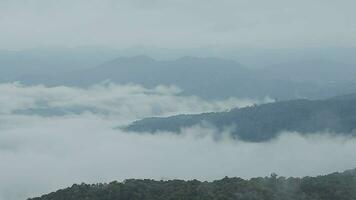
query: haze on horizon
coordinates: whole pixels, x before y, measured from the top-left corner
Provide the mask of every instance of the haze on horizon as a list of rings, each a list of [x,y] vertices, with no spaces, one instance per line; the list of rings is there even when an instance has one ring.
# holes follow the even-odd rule
[[[295,48],[324,47],[356,47],[356,27],[354,23],[356,2],[351,0],[333,1],[318,0],[312,1],[302,0],[298,1],[282,0],[262,1],[252,0],[248,1],[238,0],[211,0],[207,1],[199,0],[192,1],[186,0],[92,0],[88,1],[80,0],[64,0],[60,1],[48,0],[0,0],[0,48],[15,50],[54,46],[70,47],[87,46],[103,46],[115,48],[125,48],[139,46],[176,49],[181,48],[193,48],[210,46],[219,47],[250,48]]]

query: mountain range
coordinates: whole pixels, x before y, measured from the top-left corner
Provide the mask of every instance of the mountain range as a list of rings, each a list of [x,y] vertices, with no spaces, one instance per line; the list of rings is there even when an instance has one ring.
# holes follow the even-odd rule
[[[355,70],[353,70],[355,63],[351,60],[336,59],[331,57],[324,56],[307,55],[289,56],[287,60],[281,58],[280,62],[274,61],[266,61],[265,67],[255,68],[235,61],[239,59],[232,60],[212,57],[183,57],[165,60],[159,60],[146,56],[136,56],[126,57],[117,55],[132,55],[132,53],[102,48],[92,49],[81,48],[83,49],[60,49],[30,50],[17,52],[13,51],[0,51],[0,83],[17,81],[27,84],[42,84],[50,86],[58,86],[63,85],[79,87],[85,87],[109,80],[119,84],[140,84],[146,87],[154,87],[161,84],[179,86],[183,91],[182,95],[194,95],[209,99],[222,99],[231,97],[250,98],[263,98],[267,96],[279,99],[311,98],[313,99],[330,97],[356,91]],[[271,54],[272,60],[276,60],[277,55]]]

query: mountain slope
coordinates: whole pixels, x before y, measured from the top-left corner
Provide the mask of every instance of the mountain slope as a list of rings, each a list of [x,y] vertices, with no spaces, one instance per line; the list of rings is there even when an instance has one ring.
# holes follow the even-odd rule
[[[349,95],[349,98],[334,98],[323,100],[304,100],[306,99],[297,100],[283,101],[238,109],[234,109],[226,112],[211,113],[207,113],[191,115],[181,115],[162,118],[157,117],[144,119],[133,123],[123,129],[128,131],[141,132],[151,132],[166,131],[179,133],[182,128],[206,123],[216,126],[220,131],[227,127],[233,127],[232,136],[241,140],[257,142],[269,140],[275,138],[281,131],[288,131],[304,133],[306,134],[320,132],[326,132],[350,135],[356,135],[354,131],[356,128],[356,99]]]
[[[298,178],[291,178],[279,177],[273,174],[269,177],[246,180],[239,178],[226,178],[210,182],[202,182],[195,180],[190,181],[176,180],[165,181],[143,180],[127,180],[123,182],[112,182],[109,184],[95,184],[89,185],[84,183],[79,185],[75,184],[71,187],[39,197],[28,200],[113,200],[117,199],[124,200],[174,200],[178,199],[193,200],[223,200],[230,199],[253,200],[351,200],[356,199],[356,170],[350,170],[343,173],[335,173],[323,176]]]

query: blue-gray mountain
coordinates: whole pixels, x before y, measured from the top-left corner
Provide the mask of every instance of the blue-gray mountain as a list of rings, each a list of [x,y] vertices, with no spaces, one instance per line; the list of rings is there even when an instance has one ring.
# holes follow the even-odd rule
[[[216,58],[183,57],[175,60],[163,61],[158,61],[146,56],[136,56],[134,57],[122,57],[112,60],[94,68],[71,72],[62,76],[56,76],[47,81],[48,84],[55,85],[86,86],[108,80],[121,84],[133,83],[142,85],[150,88],[159,85],[174,85],[180,87],[183,91],[182,95],[194,95],[208,99],[220,99],[232,97],[263,98],[267,96],[282,99],[293,99],[298,97],[321,98],[333,96],[356,91],[356,81],[354,82],[348,78],[343,81],[337,81],[333,77],[323,80],[317,80],[315,73],[324,73],[323,69],[324,64],[316,65],[306,62],[304,68],[300,67],[299,73],[287,73],[291,70],[268,69],[270,70],[254,69],[248,68],[234,61]],[[336,66],[341,67],[341,65],[331,64],[334,68],[329,65],[328,70],[324,69],[330,74],[336,74],[331,72],[335,71]],[[342,73],[352,76],[351,70],[347,70]],[[309,79],[301,79],[298,77],[306,77]],[[356,77],[356,71],[352,71],[354,74]],[[311,70],[306,70],[309,66]],[[309,77],[315,77],[314,80]]]
[[[309,100],[303,99],[297,100],[283,101],[234,109],[224,112],[219,112],[185,115],[180,115],[168,117],[156,117],[143,119],[135,122],[123,128],[128,131],[139,132],[147,132],[154,133],[164,131],[180,133],[182,128],[190,127],[195,125],[210,124],[222,131],[227,127],[234,127],[231,133],[233,138],[240,139],[245,141],[260,142],[270,140],[276,137],[283,131],[298,132],[303,134],[326,133],[342,134],[352,136],[356,136],[356,94],[341,96],[323,100]]]
[[[213,58],[185,57],[163,61],[153,59],[145,56],[123,57],[117,56],[129,54],[117,50],[94,48],[81,48],[77,49],[44,49],[15,52],[4,51],[0,53],[0,83],[18,81],[28,84],[43,84],[51,86],[65,85],[69,86],[84,87],[107,80],[122,84],[134,83],[141,84],[146,87],[153,87],[159,85],[175,85],[183,89],[182,95],[194,95],[206,98],[221,99],[231,97],[238,97],[261,98],[267,96],[280,99],[293,99],[302,97],[311,98],[324,98],[356,91],[356,78],[355,61],[341,57],[334,58],[330,56],[313,55],[275,54],[269,52],[263,53],[250,57],[257,60],[268,57],[274,61],[265,62],[265,68],[253,68],[246,64],[240,64],[235,61],[223,59]],[[343,50],[346,56],[354,50]],[[242,55],[240,51],[236,56]]]

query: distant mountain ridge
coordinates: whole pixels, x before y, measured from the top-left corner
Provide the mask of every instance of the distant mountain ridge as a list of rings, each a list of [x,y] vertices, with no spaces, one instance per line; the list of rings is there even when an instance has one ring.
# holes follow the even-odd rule
[[[234,138],[246,141],[257,142],[267,141],[276,137],[283,131],[296,132],[303,134],[321,133],[325,132],[345,135],[356,136],[356,94],[347,95],[323,100],[311,100],[303,99],[297,100],[283,101],[235,109],[225,112],[206,113],[190,115],[180,115],[168,117],[158,117],[148,118],[134,122],[123,129],[134,132],[148,132],[152,133],[166,131],[171,132],[180,133],[181,129],[206,123],[211,124],[221,131],[226,127],[234,127],[231,133]]]
[[[60,50],[45,49],[14,52],[8,51],[0,52],[0,82],[2,83],[18,81],[27,85],[43,84],[49,86],[66,86],[85,87],[109,80],[119,84],[139,84],[150,88],[159,85],[175,85],[183,90],[182,95],[193,95],[208,99],[223,99],[231,97],[250,98],[263,98],[267,96],[280,99],[292,99],[304,97],[318,99],[356,91],[356,82],[353,78],[356,74],[355,68],[351,61],[347,65],[339,61],[329,61],[324,58],[311,60],[288,60],[279,65],[273,65],[265,69],[256,69],[240,64],[236,61],[212,57],[191,57],[187,56],[169,60],[157,60],[147,56],[137,56],[127,57],[119,56],[121,51],[106,49],[79,49]],[[319,74],[327,74],[322,76]]]
[[[143,55],[131,57],[119,57],[93,68],[70,72],[62,75],[60,74],[46,79],[36,78],[32,78],[32,80],[42,80],[50,85],[64,85],[85,87],[94,84],[109,80],[115,83],[122,84],[134,83],[143,85],[145,87],[154,87],[158,85],[174,85],[180,87],[183,91],[182,95],[195,95],[203,98],[212,99],[222,99],[231,97],[252,98],[263,98],[267,96],[282,99],[293,99],[297,97],[322,98],[349,92],[356,90],[356,82],[325,82],[306,80],[307,81],[294,80],[285,75],[276,76],[276,72],[272,70],[271,71],[251,69],[241,65],[235,61],[211,57],[183,57],[173,60],[156,60]]]

